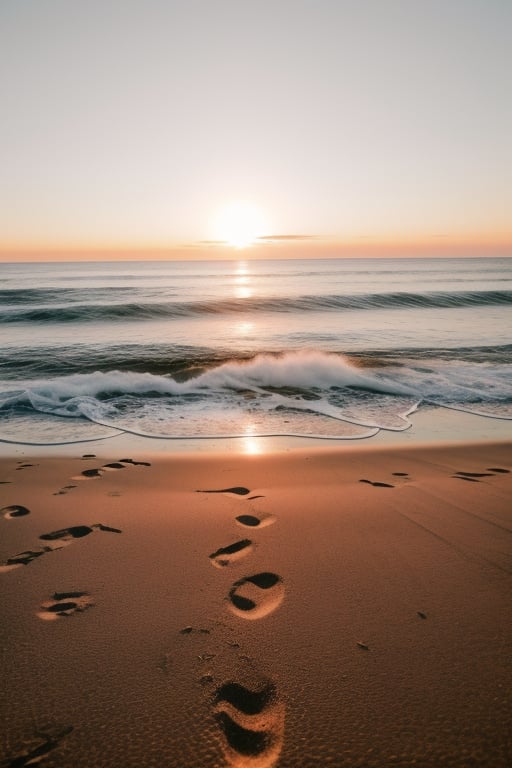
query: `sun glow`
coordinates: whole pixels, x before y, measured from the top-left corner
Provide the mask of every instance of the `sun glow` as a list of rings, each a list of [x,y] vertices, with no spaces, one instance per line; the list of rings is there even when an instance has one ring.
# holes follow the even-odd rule
[[[249,202],[236,201],[227,205],[219,211],[215,219],[215,227],[218,238],[235,248],[245,248],[254,243],[257,239],[265,234],[266,225],[264,213],[259,209]]]

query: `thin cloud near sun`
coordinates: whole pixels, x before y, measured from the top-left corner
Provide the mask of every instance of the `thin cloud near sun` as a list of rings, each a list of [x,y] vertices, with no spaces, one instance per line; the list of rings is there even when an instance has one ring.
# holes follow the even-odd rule
[[[299,241],[317,240],[322,239],[320,235],[306,234],[273,234],[255,237],[252,243],[255,244],[263,244],[275,241],[279,242],[284,241],[288,242]],[[214,239],[205,239],[184,244],[184,247],[216,246],[225,246],[230,244],[230,240]]]
[[[261,236],[256,239],[259,241],[291,241],[312,240],[316,240],[320,239],[320,235],[306,234],[279,234],[277,235],[271,235]]]

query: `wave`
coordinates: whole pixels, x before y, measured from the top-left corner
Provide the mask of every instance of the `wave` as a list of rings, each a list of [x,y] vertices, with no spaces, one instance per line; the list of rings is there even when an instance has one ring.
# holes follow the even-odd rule
[[[169,376],[156,375],[146,372],[142,373],[115,371],[78,374],[46,380],[29,382],[26,391],[40,400],[41,404],[46,400],[56,403],[72,400],[77,397],[94,397],[123,394],[182,395],[220,389],[245,390],[249,389],[274,388],[323,389],[333,387],[356,387],[381,392],[390,392],[396,394],[411,394],[411,391],[397,384],[393,385],[369,373],[363,372],[342,356],[312,351],[300,351],[279,355],[259,355],[248,361],[229,361],[181,382]]]
[[[62,436],[74,431],[74,427],[62,428],[62,417],[77,424],[77,434],[84,434],[84,421],[107,429],[163,438],[278,434],[329,437],[341,439],[368,436],[371,430],[403,431],[411,426],[408,416],[423,402],[496,418],[512,419],[512,389],[510,385],[510,366],[441,360],[429,366],[398,363],[394,366],[367,368],[358,366],[342,355],[310,351],[258,356],[250,360],[224,362],[181,381],[171,376],[113,370],[14,383],[0,392],[0,439],[23,439],[23,433]]]
[[[256,357],[256,351],[234,350],[222,347],[212,348],[206,346],[165,343],[140,344],[132,343],[109,345],[80,343],[71,345],[43,345],[35,347],[31,345],[17,345],[14,351],[7,348],[0,350],[0,375],[4,381],[52,378],[75,374],[107,373],[114,370],[135,373],[145,373],[160,376],[171,376],[178,381],[185,381],[206,371],[230,362],[248,362]],[[398,347],[394,349],[373,349],[353,350],[343,358],[358,369],[380,370],[396,366],[412,368],[420,363],[427,368],[436,367],[442,361],[449,363],[486,363],[496,365],[512,365],[512,344],[500,345],[451,348],[446,347],[426,348]],[[279,357],[273,350],[260,350],[257,354]]]
[[[295,297],[259,297],[181,302],[172,301],[132,302],[114,304],[92,303],[82,303],[26,308],[4,308],[0,313],[0,323],[47,322],[55,323],[70,322],[133,320],[143,320],[243,313],[270,312],[318,312],[387,309],[448,308],[491,306],[503,306],[512,304],[512,290],[493,290],[492,291],[432,292],[420,293],[398,292],[343,295],[306,295]]]
[[[83,302],[84,294],[84,289],[72,287],[60,288],[55,287],[49,288],[34,288],[0,289],[0,303],[9,305],[48,304],[54,302]],[[113,293],[135,293],[132,287],[117,286],[114,288],[109,287],[89,289],[89,298],[92,293],[95,299],[101,299],[105,300],[111,298]]]
[[[407,388],[360,370],[342,357],[318,352],[303,352],[276,356],[260,355],[248,362],[228,362],[181,382],[169,377],[140,373],[115,371],[76,375],[31,382],[25,386],[0,393],[0,439],[11,439],[19,422],[28,412],[53,418],[83,419],[105,428],[156,437],[187,437],[224,436],[250,435],[288,434],[349,439],[374,435],[380,428],[401,431],[410,427],[407,415],[417,407],[417,398]],[[53,428],[44,420],[38,427],[45,435]],[[63,432],[57,422],[53,427],[56,434]],[[29,431],[33,438],[34,423]]]
[[[512,399],[512,389],[510,385],[510,366],[498,354],[493,365],[487,357],[484,363],[455,358],[455,350],[436,350],[437,359],[420,354],[406,359],[400,351],[386,360],[386,352],[364,353],[359,359],[340,354],[304,350],[279,354],[275,353],[259,354],[249,359],[214,360],[210,357],[204,366],[188,364],[188,370],[180,376],[133,370],[106,370],[21,381],[4,382],[0,398],[0,405],[29,398],[43,406],[46,400],[51,408],[66,402],[66,408],[78,398],[89,397],[104,399],[118,395],[184,396],[199,395],[230,390],[237,392],[289,391],[302,396],[316,397],[316,393],[351,389],[397,396],[456,399],[465,394],[466,399],[476,401]],[[504,347],[510,351],[511,344]],[[112,354],[107,357],[112,363]]]
[[[37,379],[87,373],[104,372],[115,370],[158,375],[171,375],[179,379],[187,378],[210,367],[215,366],[234,358],[237,354],[226,349],[215,350],[208,347],[162,343],[146,344],[127,343],[110,345],[78,343],[71,345],[43,345],[35,347],[31,345],[17,345],[15,349],[0,349],[0,375],[4,381],[19,379]],[[248,359],[249,355],[240,353],[238,359]]]

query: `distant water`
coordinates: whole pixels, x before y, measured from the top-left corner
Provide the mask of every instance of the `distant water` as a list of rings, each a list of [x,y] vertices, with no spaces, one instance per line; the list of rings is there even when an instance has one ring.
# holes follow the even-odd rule
[[[364,259],[214,262],[147,262],[20,264],[0,265],[0,440],[37,444],[59,444],[112,436],[121,432],[163,438],[253,435],[299,435],[349,439],[372,436],[382,429],[397,431],[409,428],[408,415],[425,403],[502,419],[512,419],[512,258],[462,259]]]

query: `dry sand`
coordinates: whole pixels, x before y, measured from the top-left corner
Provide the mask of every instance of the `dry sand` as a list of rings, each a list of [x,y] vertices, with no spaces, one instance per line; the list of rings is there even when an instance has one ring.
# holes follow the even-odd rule
[[[85,459],[78,448],[72,457],[3,458],[0,463],[1,719],[0,766],[42,765],[46,768],[238,767],[317,768],[321,766],[472,766],[509,767],[512,763],[512,444],[480,444],[465,446],[446,445],[400,448],[353,447],[291,451],[262,455],[132,455],[136,463],[118,463],[125,455]]]

